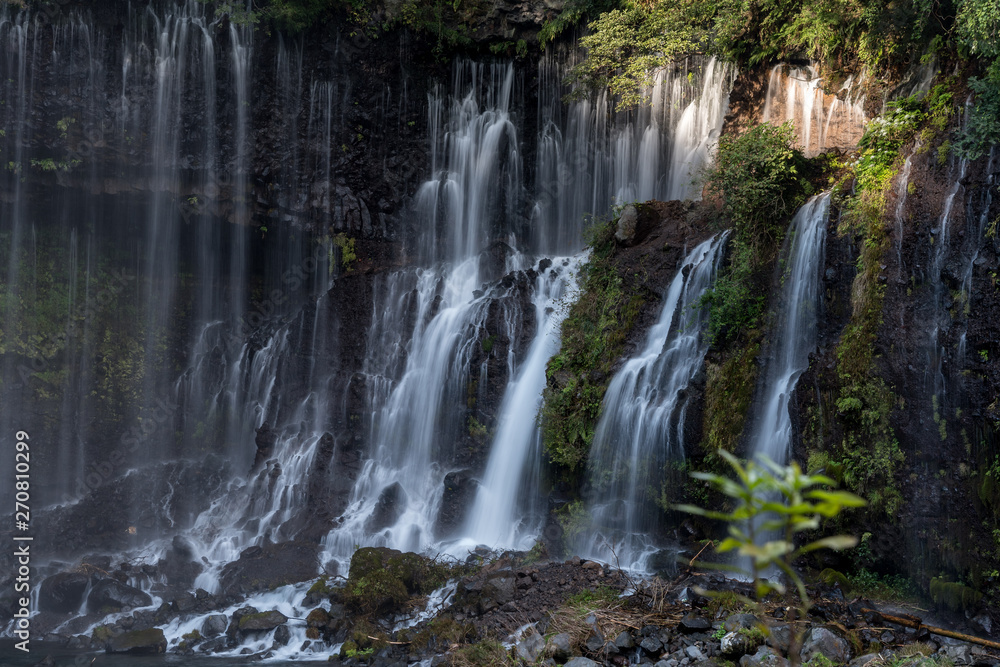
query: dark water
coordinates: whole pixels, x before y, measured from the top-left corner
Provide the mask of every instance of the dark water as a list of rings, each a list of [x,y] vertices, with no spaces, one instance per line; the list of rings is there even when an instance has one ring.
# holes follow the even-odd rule
[[[150,656],[109,655],[102,652],[89,652],[71,651],[56,645],[49,645],[39,642],[32,642],[30,653],[25,653],[14,648],[14,642],[10,640],[0,640],[0,667],[31,667],[41,662],[48,656],[52,657],[56,667],[137,667],[169,666],[214,667],[223,667],[248,664],[246,657],[234,658],[185,656],[173,654]],[[263,663],[267,665],[314,664],[327,663],[325,656],[314,660],[288,661],[267,661]]]

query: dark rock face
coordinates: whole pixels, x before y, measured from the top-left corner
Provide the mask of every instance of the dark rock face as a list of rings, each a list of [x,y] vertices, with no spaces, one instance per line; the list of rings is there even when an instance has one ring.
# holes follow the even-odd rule
[[[436,529],[438,535],[446,537],[462,526],[466,512],[475,500],[478,484],[470,470],[461,470],[446,474],[444,481],[444,492],[437,520]]]
[[[106,653],[122,653],[140,655],[165,653],[167,644],[163,631],[157,628],[147,630],[140,630],[125,632],[110,639],[106,646]]]
[[[111,579],[105,579],[94,584],[87,600],[89,609],[98,610],[107,608],[116,610],[126,608],[144,607],[152,604],[152,598],[143,591]]]
[[[405,492],[400,484],[395,483],[383,489],[378,499],[376,506],[366,525],[366,531],[373,533],[377,532],[395,524],[405,507],[406,497]]]
[[[42,582],[39,597],[39,610],[44,612],[71,613],[78,611],[83,601],[83,595],[90,581],[90,573],[82,571],[57,573]]]
[[[317,554],[318,544],[303,542],[286,542],[279,544],[272,544],[261,547],[252,547],[242,552],[239,559],[224,567],[220,580],[222,590],[244,595],[310,579],[316,575],[318,567]]]

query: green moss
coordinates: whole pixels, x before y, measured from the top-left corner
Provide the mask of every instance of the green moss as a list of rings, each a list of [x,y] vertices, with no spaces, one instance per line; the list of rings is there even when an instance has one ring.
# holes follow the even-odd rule
[[[101,625],[94,628],[91,637],[92,642],[99,644],[103,644],[109,641],[113,635],[111,631],[107,626]]]
[[[549,363],[547,370],[548,383],[540,416],[544,444],[549,458],[557,466],[571,473],[582,468],[593,437],[603,398],[610,380],[612,368],[623,353],[626,337],[633,327],[645,299],[644,293],[626,293],[623,278],[613,263],[615,220],[596,225],[591,235],[592,260],[582,269],[580,297],[571,307],[562,327],[562,343],[560,351]]]
[[[348,580],[344,590],[344,602],[359,614],[385,613],[398,608],[408,600],[411,595],[429,593],[446,582],[451,573],[451,567],[413,553],[404,553],[385,548],[367,547],[358,550],[352,557]]]
[[[734,452],[742,434],[752,399],[758,372],[756,361],[760,348],[759,341],[750,341],[744,346],[734,350],[720,363],[707,362],[706,375],[703,448],[706,454],[712,454],[720,449]]]
[[[981,593],[963,584],[948,581],[942,578],[936,577],[931,579],[930,586],[930,593],[934,602],[955,612],[961,612],[968,608],[975,606],[983,597]]]
[[[453,667],[500,667],[517,664],[510,654],[498,640],[487,639],[474,644],[462,647],[448,655],[450,663]]]
[[[324,597],[333,592],[334,588],[329,583],[328,578],[324,576],[325,577],[319,577],[308,590],[307,595],[315,597]]]

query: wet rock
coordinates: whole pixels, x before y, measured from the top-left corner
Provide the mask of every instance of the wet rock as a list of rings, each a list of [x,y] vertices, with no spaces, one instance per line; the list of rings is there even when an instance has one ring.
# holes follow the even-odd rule
[[[583,657],[574,657],[565,663],[565,667],[601,667],[598,663],[590,659]]]
[[[274,634],[274,642],[282,646],[287,645],[291,637],[290,631],[287,625],[284,624],[277,627]]]
[[[207,617],[202,625],[200,632],[204,637],[215,637],[225,632],[228,625],[228,620],[226,616],[222,614],[214,614]]]
[[[238,628],[241,633],[250,632],[259,632],[273,629],[287,622],[287,617],[282,613],[276,610],[266,611],[268,612],[254,613],[250,613],[241,617],[238,622]]]
[[[507,244],[501,241],[493,242],[480,256],[480,273],[481,279],[485,282],[495,282],[504,276],[506,272],[506,263],[509,256],[515,254],[515,251]]]
[[[395,524],[404,509],[406,501],[406,494],[401,485],[397,482],[382,490],[377,501],[374,509],[365,526],[367,533],[373,533],[378,532]]]
[[[162,629],[158,628],[126,632],[109,639],[106,646],[106,652],[111,654],[124,653],[137,655],[142,654],[157,654],[166,652],[167,643]]]
[[[682,631],[686,633],[706,632],[712,629],[712,623],[706,618],[693,613],[689,613],[680,620],[679,626]]]
[[[255,439],[256,452],[252,470],[256,470],[266,461],[271,458],[279,436],[278,432],[271,427],[269,423],[264,423],[257,431]]]
[[[515,651],[519,658],[530,664],[535,662],[544,649],[545,641],[539,634],[532,632],[517,643]]]
[[[787,667],[788,661],[771,648],[764,646],[760,646],[754,655],[744,655],[739,662],[739,667]]]
[[[727,656],[736,657],[753,652],[760,643],[756,638],[747,632],[738,630],[734,630],[725,634],[721,640],[721,652]]]
[[[459,470],[447,474],[444,479],[444,491],[441,502],[441,506],[437,517],[436,534],[443,536],[450,536],[461,526],[468,508],[474,500],[478,485],[471,470]]]
[[[146,607],[152,605],[152,599],[147,593],[112,579],[106,579],[98,582],[94,585],[87,599],[89,609],[96,610],[110,609],[117,610],[124,608]]]
[[[269,544],[263,547],[252,547],[242,552],[239,559],[225,566],[220,579],[220,584],[223,591],[244,596],[258,591],[271,590],[280,586],[306,581],[315,577],[318,569],[317,552],[318,544],[298,541],[276,544]]]
[[[560,633],[555,635],[549,640],[550,654],[557,662],[563,662],[569,659],[573,653],[571,636],[567,633]]]
[[[588,638],[585,643],[586,650],[591,653],[596,653],[600,651],[604,645],[604,639],[600,634],[592,633]]]
[[[807,662],[820,653],[836,664],[846,664],[849,659],[849,647],[846,641],[824,628],[813,628],[803,643],[801,654],[803,662]]]
[[[655,637],[647,636],[640,643],[640,647],[647,653],[654,656],[659,654],[663,650],[663,645],[661,641]]]
[[[699,647],[693,645],[685,648],[684,653],[693,661],[697,662],[706,659],[706,657]]]
[[[84,593],[90,580],[90,576],[87,572],[79,571],[64,572],[53,575],[42,582],[39,594],[39,610],[64,614],[77,612],[82,605]]]
[[[966,644],[943,646],[939,652],[956,665],[966,665],[973,664],[973,659],[970,647]]]
[[[760,625],[759,619],[752,614],[740,613],[729,615],[724,624],[724,627],[727,632],[731,632],[740,629],[752,630]]]

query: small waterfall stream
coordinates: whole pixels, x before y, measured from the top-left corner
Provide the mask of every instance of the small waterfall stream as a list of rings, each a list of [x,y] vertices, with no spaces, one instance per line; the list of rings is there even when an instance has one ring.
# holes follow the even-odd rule
[[[750,440],[753,455],[766,457],[780,465],[787,464],[791,447],[792,429],[790,406],[799,377],[808,368],[810,355],[815,348],[820,305],[820,275],[823,264],[830,200],[829,192],[814,197],[799,209],[790,223],[788,234],[787,270],[784,276],[777,318],[759,403],[760,407]]]
[[[671,461],[683,459],[685,418],[688,402],[687,387],[702,368],[708,345],[704,330],[708,312],[699,301],[715,281],[727,233],[701,243],[683,260],[664,297],[660,317],[648,334],[641,352],[626,363],[614,376],[605,395],[588,462],[588,474],[593,490],[588,501],[591,517],[591,530],[576,547],[589,558],[641,572],[646,570],[646,561],[659,547],[655,535],[657,513],[655,499],[659,495],[664,466]]]
[[[792,121],[797,131],[799,146],[807,157],[813,157],[830,148],[853,148],[863,134],[866,118],[864,111],[865,97],[858,91],[863,91],[862,81],[849,76],[835,94],[828,94],[823,87],[823,80],[819,75],[817,67],[810,65],[804,68],[779,64],[771,68],[761,121],[777,124],[786,121]]]

